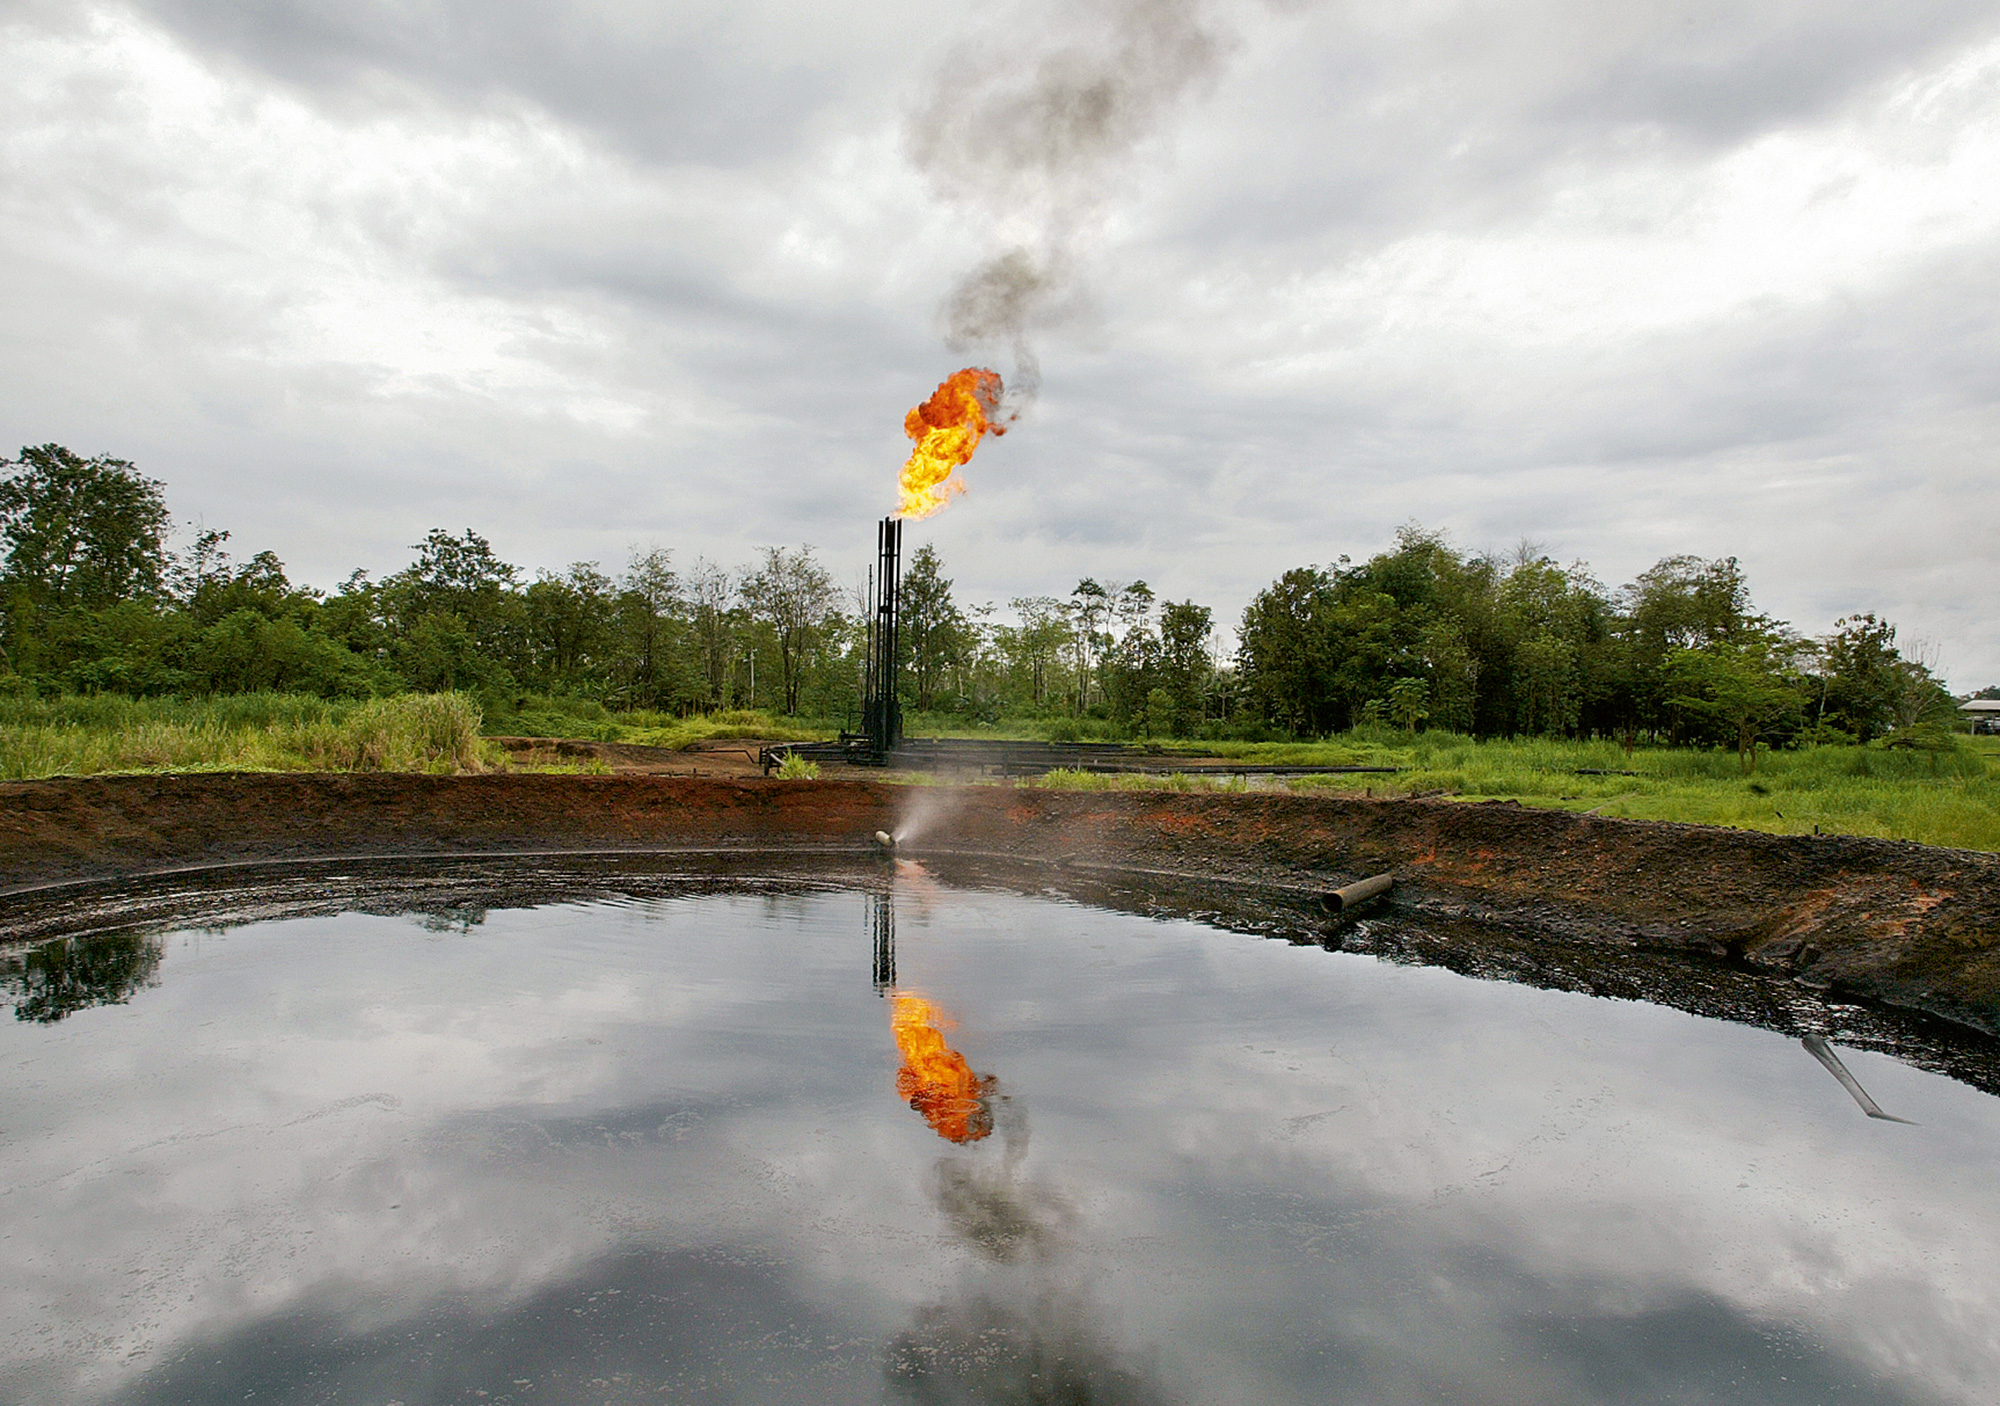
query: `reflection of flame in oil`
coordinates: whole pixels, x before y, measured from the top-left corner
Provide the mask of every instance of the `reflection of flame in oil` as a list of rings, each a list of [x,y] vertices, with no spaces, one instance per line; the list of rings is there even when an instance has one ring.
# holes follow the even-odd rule
[[[923,519],[941,510],[965,485],[952,475],[972,458],[984,434],[1005,434],[1005,425],[995,421],[1002,389],[1001,376],[988,369],[966,368],[952,374],[927,401],[907,412],[905,427],[915,446],[900,475],[898,518]]]
[[[961,1144],[986,1138],[994,1128],[987,1096],[993,1081],[974,1072],[962,1055],[949,1047],[943,1032],[954,1023],[927,999],[913,993],[897,992],[891,994],[891,1023],[893,1035],[904,1062],[897,1075],[897,1091],[946,1140]]]

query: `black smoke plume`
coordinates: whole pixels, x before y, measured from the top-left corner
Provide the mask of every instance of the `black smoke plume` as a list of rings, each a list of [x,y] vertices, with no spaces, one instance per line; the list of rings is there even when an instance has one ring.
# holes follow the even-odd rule
[[[1033,330],[1074,315],[1079,301],[1078,248],[1101,223],[1135,159],[1187,99],[1211,86],[1235,42],[1232,35],[1212,21],[1202,0],[1098,0],[1067,7],[1042,43],[1005,41],[959,52],[945,67],[929,99],[911,118],[905,136],[910,157],[942,196],[995,217],[1008,243],[968,272],[948,294],[941,309],[946,341],[956,351],[1003,347],[1016,358],[1008,409],[1016,415],[1035,396],[1040,371],[1030,343]]]

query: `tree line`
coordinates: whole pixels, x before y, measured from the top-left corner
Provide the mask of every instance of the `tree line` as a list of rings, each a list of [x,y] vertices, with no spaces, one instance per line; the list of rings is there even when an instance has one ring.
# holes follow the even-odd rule
[[[162,486],[119,458],[80,456],[50,443],[0,462],[0,606],[0,686],[49,692],[113,692],[136,696],[275,690],[349,698],[405,691],[466,690],[500,712],[513,712],[522,694],[584,698],[623,708],[681,712],[757,704],[795,713],[835,709],[856,620],[838,608],[834,582],[809,549],[770,549],[742,572],[699,559],[683,572],[663,548],[642,549],[614,576],[590,561],[528,577],[473,530],[429,530],[410,565],[378,580],[357,569],[332,593],[293,583],[279,557],[266,550],[237,561],[224,531],[201,531],[183,551],[169,550],[171,523]]]
[[[1923,662],[1898,649],[1892,624],[1857,614],[1815,640],[1754,609],[1737,561],[1670,557],[1616,591],[1527,547],[1505,557],[1460,552],[1440,535],[1411,526],[1381,555],[1286,571],[1244,609],[1233,656],[1218,655],[1210,607],[1158,599],[1148,583],[1081,580],[1067,596],[1020,597],[998,606],[961,604],[935,550],[917,547],[902,583],[905,708],[976,723],[1039,718],[1052,733],[1242,738],[1320,735],[1366,724],[1494,735],[1589,736],[1731,746],[1930,736],[1950,718],[1951,700]],[[527,576],[473,530],[427,532],[408,567],[377,580],[358,570],[331,593],[296,584],[272,552],[234,559],[226,532],[206,530],[175,552],[163,486],[120,458],[88,458],[49,443],[0,461],[0,689],[145,695],[273,690],[344,696],[455,689],[477,694],[492,715],[513,714],[539,695],[670,714],[751,705],[838,722],[856,716],[867,621],[858,591],[843,591],[810,547],[769,548],[740,570],[643,547],[615,574],[590,561]]]
[[[1296,733],[1325,732],[1377,719],[1407,728],[1423,724],[1476,735],[1547,735],[1733,746],[1748,758],[1757,743],[1934,741],[1953,718],[1953,701],[1924,661],[1896,648],[1896,627],[1871,613],[1843,618],[1828,635],[1812,639],[1755,608],[1736,558],[1666,557],[1622,588],[1609,590],[1582,564],[1562,566],[1527,545],[1507,557],[1461,553],[1437,533],[1410,526],[1399,533],[1395,547],[1362,563],[1293,569],[1254,599],[1243,616],[1237,678],[1251,711]]]

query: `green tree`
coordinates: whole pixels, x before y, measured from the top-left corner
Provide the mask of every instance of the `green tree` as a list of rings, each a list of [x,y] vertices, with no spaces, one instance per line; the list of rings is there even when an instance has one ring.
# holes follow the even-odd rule
[[[678,649],[686,626],[684,616],[686,605],[682,585],[666,549],[655,546],[634,554],[621,581],[616,602],[616,618],[620,641],[618,656],[618,697],[633,706],[655,709],[666,709],[682,696],[685,687]]]
[[[1394,679],[1390,684],[1386,699],[1387,713],[1406,731],[1414,733],[1429,714],[1427,707],[1429,686],[1424,679],[1412,677]]]
[[[737,647],[738,614],[731,608],[734,594],[727,571],[704,558],[698,558],[687,580],[689,626],[703,684],[704,704],[712,708],[727,704]]]
[[[73,693],[111,693],[134,697],[169,695],[203,688],[202,681],[190,679],[184,665],[190,625],[184,615],[162,610],[154,600],[133,599],[114,602],[96,609],[75,608],[46,614],[39,623],[38,674],[43,682]]]
[[[1213,622],[1210,609],[1190,601],[1163,605],[1160,618],[1157,676],[1166,695],[1171,736],[1193,736],[1203,723],[1212,667],[1208,651]]]
[[[1032,705],[1039,709],[1055,699],[1065,656],[1074,646],[1074,625],[1065,602],[1052,597],[1013,598],[1008,604],[1021,622],[1015,627],[1001,627],[995,631],[995,645]]]
[[[1692,715],[1670,702],[1676,687],[1669,675],[1670,658],[1679,650],[1699,650],[1717,643],[1741,639],[1755,630],[1747,586],[1736,558],[1709,560],[1687,554],[1663,559],[1620,592],[1625,614],[1619,624],[1623,657],[1625,702],[1632,724],[1658,732],[1663,727],[1678,741],[1677,729]]]
[[[941,688],[968,645],[969,623],[952,595],[953,582],[942,576],[942,564],[934,548],[927,543],[917,549],[901,579],[898,602],[901,642],[907,680],[913,688],[915,708],[928,711],[936,706]]]
[[[340,641],[287,617],[274,618],[252,608],[238,609],[200,630],[185,650],[183,672],[186,687],[212,693],[267,691],[307,693],[325,697],[362,697],[395,691],[397,679],[371,661],[354,654]]]
[[[1112,603],[1110,617],[1118,625],[1115,639],[1109,633],[1098,664],[1103,690],[1113,719],[1122,725],[1138,725],[1163,735],[1167,724],[1164,714],[1156,723],[1149,721],[1150,696],[1157,684],[1160,642],[1153,628],[1154,592],[1143,580],[1109,590]]]
[[[1097,659],[1109,641],[1104,631],[1105,623],[1111,618],[1114,604],[1111,592],[1091,578],[1083,578],[1071,594],[1068,609],[1074,627],[1071,639],[1075,672],[1075,711],[1080,716],[1089,709],[1091,698],[1091,686]]]
[[[1603,642],[1610,636],[1610,602],[1581,565],[1565,568],[1523,546],[1511,568],[1497,580],[1495,621],[1511,656],[1506,667],[1511,680],[1509,730],[1534,735],[1573,735],[1582,727],[1588,706],[1611,691],[1601,662]]]
[[[533,667],[516,567],[500,559],[486,539],[468,528],[459,537],[434,527],[417,547],[418,557],[410,567],[385,579],[369,598],[378,613],[389,662],[410,687],[424,691],[460,690],[488,695],[513,693],[517,679]]]
[[[1245,610],[1239,633],[1238,672],[1257,712],[1296,733],[1324,731],[1334,720],[1329,620],[1335,605],[1335,582],[1325,571],[1310,566],[1287,571],[1270,587],[1253,598]]]
[[[129,461],[102,456],[85,459],[53,443],[22,449],[18,459],[0,461],[0,469],[13,470],[0,480],[0,541],[7,549],[2,579],[12,592],[24,593],[42,607],[95,606],[163,591],[169,561],[164,539],[171,524],[160,482],[143,477]]]
[[[831,577],[818,563],[808,545],[793,552],[767,547],[761,566],[745,577],[740,592],[753,617],[768,625],[776,641],[785,713],[797,714],[806,658],[821,642],[834,610],[836,595]]]
[[[1955,746],[1949,730],[1957,715],[1955,701],[1943,684],[1932,672],[1929,661],[1918,651],[1913,650],[1898,658],[1896,671],[1899,684],[1892,713],[1894,728],[1886,740],[1889,746],[1912,746],[1943,749]]]
[[[1814,723],[1867,742],[1895,728],[1897,708],[1905,690],[1904,663],[1895,646],[1896,627],[1868,612],[1839,619],[1833,632],[1818,643]]]
[[[1467,733],[1474,730],[1481,663],[1467,643],[1464,627],[1459,619],[1447,616],[1427,622],[1418,638],[1416,654],[1430,683],[1432,723],[1449,731]]]
[[[1668,705],[1709,723],[1726,741],[1735,744],[1744,774],[1754,772],[1756,744],[1781,723],[1798,724],[1802,705],[1800,681],[1790,664],[1788,642],[1768,634],[1714,642],[1702,648],[1675,647],[1668,656],[1664,672],[1669,690]]]
[[[614,583],[599,570],[596,562],[577,562],[561,575],[544,571],[520,594],[529,680],[546,692],[600,695],[609,687],[616,644],[615,625],[616,599]]]

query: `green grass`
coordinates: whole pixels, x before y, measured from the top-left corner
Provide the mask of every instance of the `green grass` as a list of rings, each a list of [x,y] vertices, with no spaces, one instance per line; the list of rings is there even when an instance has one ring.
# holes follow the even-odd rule
[[[1243,778],[1192,776],[1183,772],[1155,773],[1103,773],[1057,768],[1023,783],[1048,789],[1086,791],[1105,791],[1242,792],[1249,789]]]
[[[253,694],[210,699],[130,699],[97,697],[50,700],[0,698],[0,779],[163,771],[381,771],[454,772],[483,770],[490,760],[479,736],[480,711],[474,701],[459,694],[407,695],[363,701],[329,701],[293,695]]]
[[[732,710],[686,716],[641,712],[613,714],[619,735],[611,740],[678,749],[704,740],[753,739],[775,742],[803,742],[830,739],[838,729],[803,719],[783,719],[759,710]]]
[[[1463,801],[1502,800],[1623,817],[1695,822],[1783,833],[1855,834],[2000,852],[2000,737],[1963,738],[1948,752],[1831,746],[1759,755],[1755,775],[1744,777],[1734,752],[1642,747],[1629,755],[1613,743],[1537,739],[1480,741],[1445,733],[1406,734],[1376,727],[1313,743],[1170,744],[1168,749],[1278,765],[1395,766],[1396,774],[1329,775],[1250,783],[1312,793],[1388,796],[1431,795]],[[270,693],[205,699],[0,698],[0,780],[126,772],[223,770],[334,771],[603,770],[601,763],[517,767],[481,738],[478,707],[461,695],[407,695],[353,703]],[[585,735],[675,748],[710,740],[812,741],[832,735],[832,726],[741,710],[689,717],[647,713],[604,714]],[[1068,789],[1242,790],[1244,781],[1187,774],[1110,776],[1058,771],[1033,784]],[[982,736],[1035,736],[1041,723],[978,730]],[[938,726],[925,733],[968,736],[966,730]],[[890,773],[895,780],[922,783],[921,773]],[[1577,775],[1580,768],[1635,775]]]
[[[709,740],[752,738],[773,741],[812,741],[833,735],[833,729],[741,710],[688,717],[643,712],[585,717],[566,710],[565,701],[505,716],[498,727],[483,728],[478,704],[463,695],[402,695],[376,700],[325,700],[310,696],[262,693],[204,698],[130,699],[104,695],[51,699],[0,697],[0,779],[163,771],[453,771],[496,770],[596,774],[609,770],[600,762],[523,763],[509,760],[499,746],[481,741],[483,733],[625,741],[674,748]]]
[[[1961,739],[1957,750],[1936,752],[1834,747],[1760,753],[1754,774],[1745,778],[1734,751],[1646,748],[1627,754],[1614,743],[1537,739],[1480,741],[1448,734],[1405,734],[1376,729],[1318,743],[1224,744],[1198,748],[1242,761],[1284,765],[1377,765],[1403,768],[1393,775],[1360,774],[1301,777],[1270,783],[1303,793],[1391,796],[1432,795],[1463,801],[1500,800],[1621,817],[1681,821],[1791,834],[1854,834],[1982,850],[2000,850],[2000,738]],[[1150,777],[1053,772],[1037,783],[1063,789],[1239,789],[1241,782],[1174,775]],[[1578,775],[1579,769],[1636,775]]]

